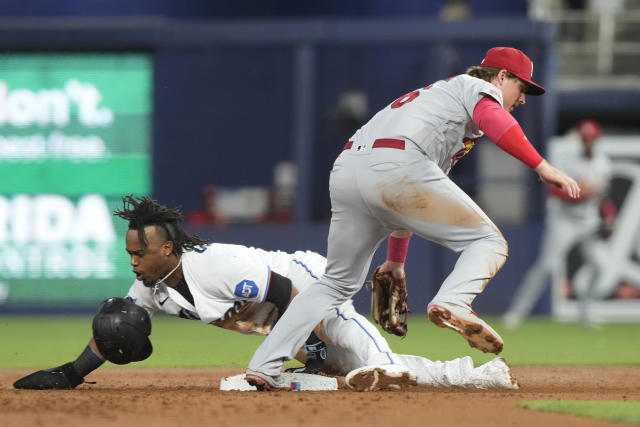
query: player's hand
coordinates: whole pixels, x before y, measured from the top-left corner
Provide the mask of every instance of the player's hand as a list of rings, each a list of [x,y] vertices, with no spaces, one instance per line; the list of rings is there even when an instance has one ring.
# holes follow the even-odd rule
[[[39,390],[60,389],[72,389],[84,382],[84,379],[77,374],[71,363],[67,363],[58,367],[46,370],[37,371],[18,380],[13,385],[15,389],[35,389]]]
[[[550,165],[545,159],[535,169],[542,181],[548,184],[551,184],[567,192],[569,196],[575,199],[580,198],[580,188],[577,182],[563,172]]]
[[[386,261],[390,263],[396,264],[395,269],[387,272],[381,272],[379,268],[374,271],[371,280],[371,313],[373,320],[381,326],[384,331],[398,336],[405,337],[408,329],[407,318],[409,312],[408,305],[408,296],[404,274],[404,268],[397,265],[402,263]],[[401,278],[395,278],[393,275],[394,270],[397,274],[402,274]]]
[[[405,277],[404,263],[397,262],[386,260],[379,268],[379,272],[382,273],[389,272],[394,279],[404,279]]]

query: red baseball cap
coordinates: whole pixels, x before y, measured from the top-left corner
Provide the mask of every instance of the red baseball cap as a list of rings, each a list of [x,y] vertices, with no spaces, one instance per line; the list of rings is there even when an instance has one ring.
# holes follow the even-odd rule
[[[494,47],[487,51],[486,55],[480,65],[486,67],[492,67],[506,70],[525,82],[529,85],[526,93],[532,95],[541,95],[546,92],[545,88],[537,84],[532,81],[533,65],[532,61],[521,51],[517,49],[509,47]]]
[[[584,119],[576,126],[579,133],[582,138],[587,139],[596,139],[600,136],[602,132],[599,123],[594,120],[590,119]]]

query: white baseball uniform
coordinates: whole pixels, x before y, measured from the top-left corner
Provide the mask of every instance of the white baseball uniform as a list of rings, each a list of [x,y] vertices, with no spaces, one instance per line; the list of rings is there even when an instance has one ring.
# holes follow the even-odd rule
[[[161,283],[154,288],[147,287],[140,281],[134,281],[127,296],[151,315],[158,311],[185,318],[196,320],[244,333],[268,334],[276,321],[277,309],[271,302],[264,302],[269,287],[271,270],[289,278],[294,286],[300,291],[311,285],[325,271],[326,259],[316,253],[299,251],[292,254],[281,252],[269,252],[259,249],[236,245],[214,243],[205,247],[204,252],[190,251],[182,254],[182,266],[185,279],[193,298],[193,305],[173,288]],[[416,356],[394,354],[376,327],[355,311],[351,299],[325,314],[321,325],[328,340],[327,369],[340,375],[363,366],[395,363],[405,366],[415,373],[420,384],[439,386],[486,386],[498,378],[490,378],[482,366],[474,368],[470,357],[444,362],[435,362]]]
[[[610,180],[610,163],[607,157],[596,149],[590,159],[584,155],[582,146],[572,146],[565,143],[552,157],[553,161],[572,178],[579,182],[588,183],[592,192],[589,197],[577,200],[566,200],[550,195],[547,201],[544,233],[538,257],[532,267],[528,270],[514,296],[510,307],[503,317],[506,326],[515,327],[530,313],[543,292],[549,278],[553,281],[566,278],[566,258],[569,251],[576,243],[594,235],[600,225],[600,203]]]
[[[320,280],[296,297],[278,324],[255,353],[248,368],[270,375],[278,375],[283,360],[292,358],[311,330],[331,309],[345,302],[359,290],[366,279],[373,254],[381,242],[394,230],[404,229],[456,251],[460,256],[453,270],[443,283],[431,303],[445,303],[471,310],[471,303],[505,262],[508,251],[506,241],[490,219],[447,175],[453,164],[469,151],[482,133],[472,120],[475,105],[486,95],[502,105],[502,92],[488,82],[466,75],[461,75],[406,94],[380,111],[353,136],[335,162],[330,177],[330,190],[332,213],[328,242],[328,268]]]

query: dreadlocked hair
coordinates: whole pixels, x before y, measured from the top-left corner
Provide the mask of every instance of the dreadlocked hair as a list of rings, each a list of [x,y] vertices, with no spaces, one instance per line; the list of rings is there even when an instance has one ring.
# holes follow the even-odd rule
[[[187,233],[183,229],[181,223],[183,219],[181,208],[179,207],[172,209],[160,204],[156,201],[147,196],[135,197],[132,195],[122,197],[123,205],[122,210],[116,209],[113,214],[130,222],[127,228],[137,230],[140,244],[144,248],[148,247],[144,231],[144,227],[154,225],[162,229],[166,235],[167,240],[174,242],[173,253],[177,255],[181,254],[185,251],[200,250],[206,245],[210,243],[209,241]]]

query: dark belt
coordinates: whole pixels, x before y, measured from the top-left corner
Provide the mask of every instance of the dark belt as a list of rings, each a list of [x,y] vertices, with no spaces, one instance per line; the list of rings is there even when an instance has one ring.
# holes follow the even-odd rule
[[[384,138],[382,139],[376,139],[373,144],[372,148],[391,148],[403,150],[405,149],[405,140]],[[343,151],[351,149],[353,145],[354,141],[349,141],[344,145]]]

